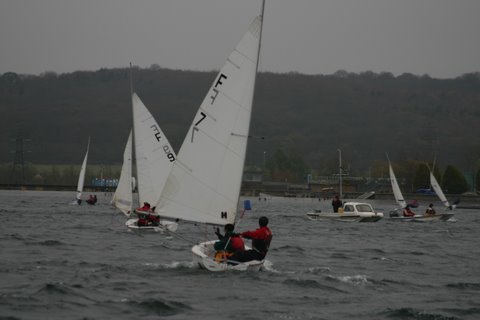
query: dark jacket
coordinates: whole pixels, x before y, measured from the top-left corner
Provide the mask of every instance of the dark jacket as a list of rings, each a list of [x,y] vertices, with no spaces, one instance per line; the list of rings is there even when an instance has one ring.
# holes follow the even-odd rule
[[[252,239],[252,249],[258,252],[264,256],[267,254],[273,235],[270,229],[267,226],[258,228],[254,231],[248,231],[241,233],[241,236],[248,239]]]

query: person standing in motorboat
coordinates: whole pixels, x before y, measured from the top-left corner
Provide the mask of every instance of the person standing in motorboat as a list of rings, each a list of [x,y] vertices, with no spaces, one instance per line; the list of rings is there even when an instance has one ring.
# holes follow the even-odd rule
[[[403,210],[403,216],[406,217],[414,217],[415,215],[415,213],[410,209],[410,205],[407,205]]]
[[[433,205],[434,204],[430,203],[428,209],[427,207],[425,214],[423,215],[428,216],[434,216],[436,213],[437,212],[433,209]]]
[[[241,237],[252,240],[252,249],[242,252],[234,254],[230,259],[241,262],[245,262],[253,260],[258,260],[260,261],[264,259],[269,249],[270,245],[273,235],[271,231],[268,227],[268,218],[264,216],[259,218],[259,228],[253,231],[247,231],[240,234]]]
[[[332,204],[333,210],[336,214],[337,213],[339,208],[341,208],[343,204],[341,200],[339,198],[337,194],[332,201]]]

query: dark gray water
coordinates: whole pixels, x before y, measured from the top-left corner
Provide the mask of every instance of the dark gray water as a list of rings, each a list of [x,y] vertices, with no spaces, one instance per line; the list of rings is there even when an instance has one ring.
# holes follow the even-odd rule
[[[419,223],[390,221],[386,218],[376,223],[352,223],[309,221],[304,215],[308,210],[328,207],[328,203],[307,199],[272,199],[264,202],[251,197],[253,208],[240,223],[239,230],[255,228],[259,216],[268,215],[274,236],[265,271],[255,273],[238,272],[212,273],[199,269],[192,262],[189,239],[202,239],[203,227],[180,224],[177,237],[156,233],[135,233],[126,229],[124,216],[109,207],[109,199],[100,193],[98,206],[72,206],[68,204],[73,198],[74,192],[0,191],[0,319],[278,319],[480,319],[480,212],[459,209],[454,222]],[[372,201],[374,207],[388,212],[393,206],[393,201]]]

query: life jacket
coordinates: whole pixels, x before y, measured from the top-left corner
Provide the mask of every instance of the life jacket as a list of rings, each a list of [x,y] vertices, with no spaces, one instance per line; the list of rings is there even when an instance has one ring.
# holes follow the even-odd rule
[[[246,250],[245,249],[244,242],[239,236],[233,236],[231,237],[230,238],[230,247],[233,252],[242,251]]]
[[[223,251],[216,251],[214,259],[215,262],[219,263],[226,262],[230,256],[231,257],[233,254],[233,252],[229,252],[225,251],[221,250]]]

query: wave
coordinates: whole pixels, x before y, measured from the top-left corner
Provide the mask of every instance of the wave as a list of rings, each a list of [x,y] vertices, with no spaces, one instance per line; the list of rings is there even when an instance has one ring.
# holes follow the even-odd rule
[[[330,267],[312,267],[307,270],[307,273],[314,274],[314,275],[323,274],[331,271]]]
[[[282,282],[288,286],[294,286],[302,288],[324,289],[328,291],[335,291],[341,293],[346,293],[348,292],[335,287],[325,285],[316,280],[308,279],[303,279],[296,278],[292,279],[287,279]]]
[[[353,284],[351,285],[358,286],[364,286],[369,283],[369,281],[366,275],[343,276],[336,276],[328,275],[326,279],[338,281],[342,283]]]
[[[305,249],[299,246],[286,245],[279,247],[271,248],[270,251],[282,252],[287,251],[300,252],[304,252],[305,250]]]
[[[44,240],[46,241],[42,241],[37,244],[48,246],[53,246],[64,245],[64,243],[60,241],[56,240]]]
[[[447,284],[446,287],[450,288],[461,289],[476,290],[480,290],[480,283],[475,283],[461,282],[459,283]]]
[[[193,310],[190,306],[180,302],[163,300],[164,299],[157,299],[151,298],[146,300],[140,301],[127,301],[127,304],[141,310],[139,311],[144,311],[148,313],[154,313],[160,316],[172,316],[180,314],[186,311]]]
[[[411,308],[407,308],[391,309],[389,308],[384,311],[380,313],[380,314],[389,318],[408,319],[431,320],[459,320],[460,318],[433,313],[429,313],[424,311],[417,311]]]
[[[50,296],[54,296],[57,295],[63,297],[78,297],[86,299],[86,297],[82,295],[77,293],[75,289],[81,289],[84,287],[80,284],[76,284],[72,286],[67,285],[62,282],[57,282],[53,283],[46,283],[41,286],[33,295],[33,297],[37,297],[46,294]]]
[[[463,316],[471,316],[476,315],[478,316],[474,317],[478,319],[480,314],[480,308],[476,307],[472,308],[461,309],[457,308],[448,308],[444,309],[445,311]]]

